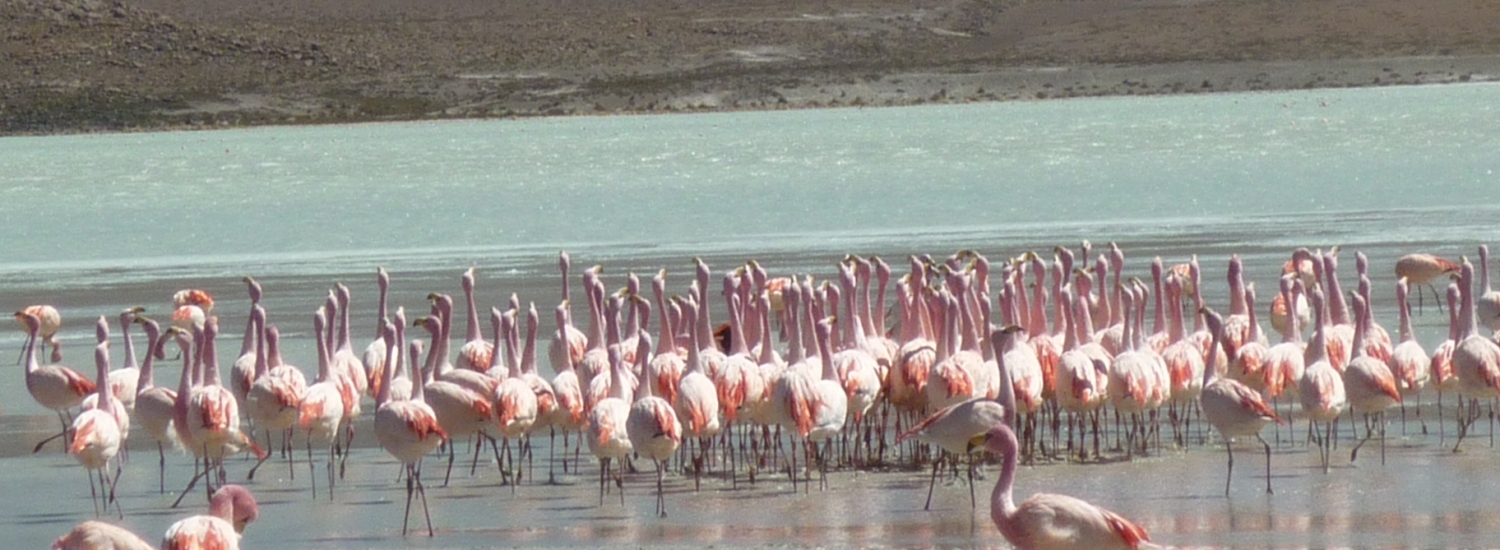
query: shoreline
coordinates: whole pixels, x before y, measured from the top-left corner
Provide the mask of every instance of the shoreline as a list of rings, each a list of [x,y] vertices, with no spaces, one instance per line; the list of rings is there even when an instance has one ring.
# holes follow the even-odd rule
[[[209,0],[0,0],[0,19],[9,29],[0,44],[0,135],[39,135],[396,121],[901,106],[929,104],[1428,84],[1500,80],[1500,15],[1482,0],[1445,0],[1417,5],[1397,0],[1335,0],[1314,4],[1266,0],[1219,0],[1208,2],[1076,0],[941,0],[921,8],[887,0],[846,0],[810,7],[791,0],[764,0],[741,6],[699,1],[614,3],[589,0],[562,7],[507,0],[433,0],[429,3],[252,0],[228,9]]]

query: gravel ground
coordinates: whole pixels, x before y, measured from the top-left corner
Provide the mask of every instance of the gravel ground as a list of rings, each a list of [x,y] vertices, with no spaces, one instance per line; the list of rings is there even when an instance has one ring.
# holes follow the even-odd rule
[[[18,134],[438,118],[513,117],[719,110],[873,106],[1094,96],[1435,83],[1493,79],[1500,70],[1500,13],[1486,0],[1323,0],[938,0],[919,3],[877,0],[719,2],[710,0],[572,0],[560,3],[505,0],[249,0],[227,4],[216,0],[0,0],[0,134]]]

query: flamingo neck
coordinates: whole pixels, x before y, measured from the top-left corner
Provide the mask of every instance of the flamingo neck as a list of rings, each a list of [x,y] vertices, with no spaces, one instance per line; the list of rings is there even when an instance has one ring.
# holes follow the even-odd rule
[[[1003,531],[1007,531],[1017,510],[1013,497],[1013,486],[1017,462],[1017,454],[1018,442],[1011,428],[1002,425],[991,430],[991,438],[988,446],[991,451],[1000,455],[1002,459],[1000,475],[992,492],[991,511],[992,520]]]
[[[134,345],[130,333],[130,323],[121,323],[121,329],[124,346],[124,364],[125,368],[138,368]]]

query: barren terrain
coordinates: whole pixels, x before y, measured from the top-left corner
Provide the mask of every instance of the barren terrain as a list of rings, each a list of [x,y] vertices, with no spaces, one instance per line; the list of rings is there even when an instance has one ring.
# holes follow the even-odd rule
[[[0,0],[0,133],[8,134],[438,118],[497,117],[889,105],[1091,96],[1434,83],[1491,79],[1500,74],[1500,15],[1489,0],[935,0],[720,1],[710,0],[420,0]]]

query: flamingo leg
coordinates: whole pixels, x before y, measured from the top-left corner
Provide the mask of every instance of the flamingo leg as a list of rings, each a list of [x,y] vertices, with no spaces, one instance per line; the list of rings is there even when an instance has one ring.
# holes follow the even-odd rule
[[[1225,496],[1228,497],[1230,493],[1230,481],[1232,478],[1232,473],[1234,461],[1232,446],[1232,442],[1226,438],[1226,449],[1228,452],[1228,467],[1226,475],[1225,488]]]
[[[421,500],[425,519],[429,532],[429,537],[434,537],[434,531],[430,517],[430,513],[425,493],[425,486],[421,483],[420,468],[420,463],[413,465],[409,475],[409,479],[415,479],[416,488]]]
[[[1271,470],[1270,466],[1271,460],[1271,448],[1268,442],[1266,442],[1257,432],[1256,437],[1262,444],[1265,450],[1266,462],[1266,490],[1267,494],[1273,494],[1271,483]]]

